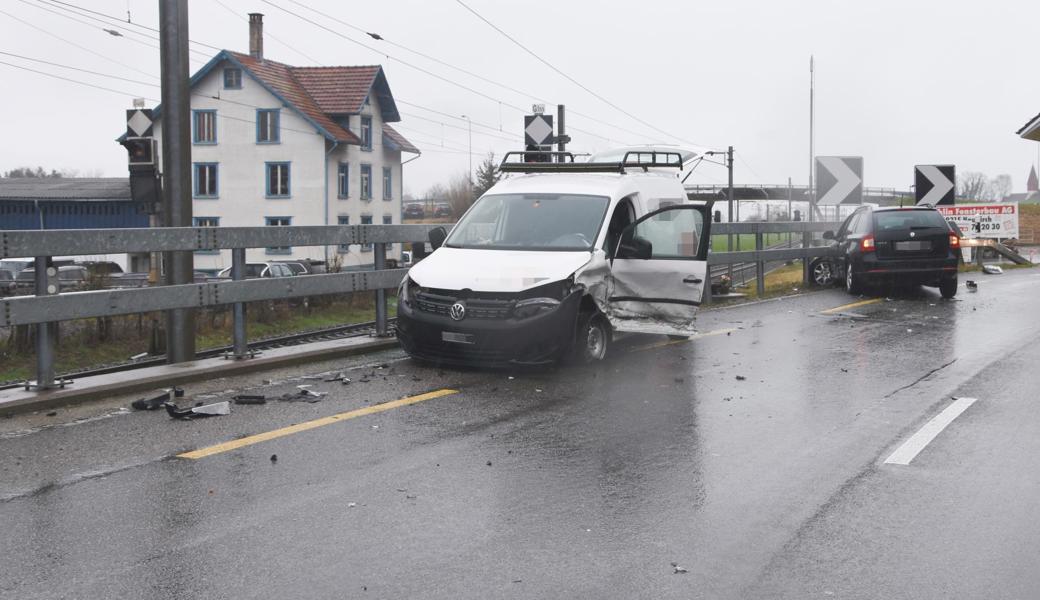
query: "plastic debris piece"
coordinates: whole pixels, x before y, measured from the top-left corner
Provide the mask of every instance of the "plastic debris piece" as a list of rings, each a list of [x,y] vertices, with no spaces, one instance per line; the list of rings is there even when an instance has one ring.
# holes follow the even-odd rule
[[[966,283],[966,287],[971,291],[977,291],[978,285],[974,280],[967,280]]]
[[[492,466],[492,461],[487,461],[486,466]]]
[[[676,562],[672,562],[671,565],[674,569],[673,574],[684,574],[689,573],[687,569],[678,565]]]
[[[278,458],[277,454],[272,454],[270,457],[270,461],[275,464],[278,460]]]
[[[982,271],[987,274],[1003,274],[1003,269],[997,265],[987,264],[983,266]]]
[[[310,389],[311,385],[300,385],[296,387],[300,390],[299,395],[318,398],[327,395],[328,392],[316,392]]]
[[[746,379],[746,377],[742,375],[736,375],[735,378],[739,381],[745,381]]]
[[[179,419],[189,419],[201,417],[221,416],[230,414],[230,402],[224,401],[206,405],[189,407],[185,408],[181,408],[170,402],[168,402],[163,405],[171,417]]]
[[[156,410],[164,406],[164,404],[172,400],[173,398],[170,388],[155,396],[148,398],[141,398],[132,402],[131,407],[137,410]],[[181,393],[183,396],[183,389]]]
[[[348,502],[347,504],[347,508],[355,508],[357,505],[357,503],[355,502]]]
[[[245,405],[257,405],[266,404],[267,401],[265,395],[238,394],[232,398],[236,404]]]
[[[349,379],[346,378],[345,374],[341,372],[329,378],[324,379],[325,382],[333,382],[342,381],[346,379],[349,383]]]
[[[46,416],[50,417],[57,416],[57,411],[48,411],[50,412],[46,413]]]

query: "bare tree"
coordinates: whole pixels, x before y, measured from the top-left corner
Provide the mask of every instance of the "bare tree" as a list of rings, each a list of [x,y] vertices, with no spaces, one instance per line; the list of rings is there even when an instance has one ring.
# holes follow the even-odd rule
[[[1001,201],[1008,197],[1012,191],[1012,177],[1008,174],[999,174],[991,182],[994,200]]]
[[[983,172],[969,172],[958,175],[957,187],[958,189],[957,196],[967,200],[978,201],[983,200],[991,195],[991,185],[987,176]]]
[[[446,190],[446,198],[452,209],[453,213],[456,217],[461,216],[473,203],[475,199],[473,185],[467,173],[460,173],[454,177],[448,182]]]

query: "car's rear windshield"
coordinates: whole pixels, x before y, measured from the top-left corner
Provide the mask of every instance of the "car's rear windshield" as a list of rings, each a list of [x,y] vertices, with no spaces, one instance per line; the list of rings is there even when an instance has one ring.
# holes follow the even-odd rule
[[[896,211],[880,211],[875,213],[876,231],[881,232],[887,231],[929,228],[947,228],[945,220],[938,211],[926,210],[898,210]]]
[[[482,197],[456,226],[445,243],[447,247],[516,250],[588,251],[593,247],[610,200],[604,196],[569,194],[501,194]]]

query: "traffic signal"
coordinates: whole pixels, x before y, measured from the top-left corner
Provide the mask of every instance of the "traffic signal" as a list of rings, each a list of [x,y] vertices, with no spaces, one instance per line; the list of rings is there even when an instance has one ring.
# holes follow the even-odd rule
[[[128,164],[131,168],[143,166],[154,168],[156,163],[155,140],[150,137],[140,137],[138,138],[125,138],[122,143],[128,152]]]

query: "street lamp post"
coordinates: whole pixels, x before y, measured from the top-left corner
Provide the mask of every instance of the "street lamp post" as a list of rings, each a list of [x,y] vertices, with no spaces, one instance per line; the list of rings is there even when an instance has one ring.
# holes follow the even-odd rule
[[[469,159],[469,165],[468,176],[470,183],[470,188],[472,189],[473,176],[472,163],[472,122],[470,118],[466,115],[461,115],[461,119],[462,118],[466,119],[468,123],[469,145],[469,149],[468,153]]]

